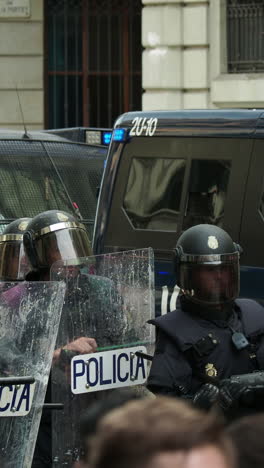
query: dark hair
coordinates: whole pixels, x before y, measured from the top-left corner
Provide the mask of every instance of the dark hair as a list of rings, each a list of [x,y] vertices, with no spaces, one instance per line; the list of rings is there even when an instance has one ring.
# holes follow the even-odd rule
[[[264,447],[263,442],[264,420],[264,413],[242,417],[230,425],[227,430],[228,434],[230,435],[237,450],[238,460],[240,468],[264,468]]]
[[[81,439],[82,451],[83,458],[87,460],[89,456],[89,452],[88,445],[90,437],[95,435],[99,421],[107,414],[112,410],[116,409],[129,402],[132,400],[140,399],[146,396],[145,394],[134,389],[123,388],[125,389],[119,389],[112,392],[107,393],[104,399],[100,400],[96,400],[93,404],[83,411],[80,417],[80,435]]]
[[[183,401],[165,397],[158,397],[154,399],[146,399],[128,403],[121,408],[111,412],[101,420],[98,426],[97,435],[90,441],[90,456],[89,463],[91,468],[135,468],[143,468],[153,456],[161,452],[174,451],[187,451],[204,445],[211,444],[219,448],[232,468],[235,464],[232,445],[225,433],[223,421],[215,413],[205,413],[190,406]]]

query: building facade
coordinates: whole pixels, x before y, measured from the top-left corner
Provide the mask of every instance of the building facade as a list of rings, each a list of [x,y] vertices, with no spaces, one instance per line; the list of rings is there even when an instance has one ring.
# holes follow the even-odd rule
[[[9,1],[0,0],[0,100],[1,104],[0,109],[0,127],[5,127],[10,129],[23,128],[23,118],[28,128],[33,129],[39,129],[44,127],[44,52],[43,27],[44,20],[43,15],[43,0],[37,0],[29,1],[27,0]],[[20,98],[21,108],[19,104]]]
[[[212,0],[208,1],[194,0],[143,0],[144,6],[142,14],[142,43],[144,47],[143,58],[143,76],[142,85],[145,92],[143,96],[143,109],[233,108],[264,107],[264,2],[260,0]]]
[[[264,0],[142,0],[37,0],[0,0],[0,127],[21,128],[23,119],[29,129],[52,128],[85,125],[107,127],[112,126],[116,116],[129,110],[211,108],[237,108],[264,107]]]

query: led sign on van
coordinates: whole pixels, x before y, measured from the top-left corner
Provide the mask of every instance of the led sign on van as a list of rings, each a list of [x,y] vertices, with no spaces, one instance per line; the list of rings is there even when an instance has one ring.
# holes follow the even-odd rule
[[[111,140],[112,134],[112,132],[103,132],[102,137],[102,141],[103,145],[109,145]]]
[[[108,131],[94,130],[87,130],[86,133],[86,143],[95,146],[102,146],[100,145],[108,146],[110,143],[112,135],[112,132]]]
[[[152,136],[155,134],[157,127],[158,123],[158,119],[156,118],[152,118],[146,119],[148,118],[135,117],[132,122],[132,128],[130,131],[130,136]]]
[[[114,130],[113,135],[113,141],[117,141],[120,142],[125,141],[126,137],[126,129],[122,128],[118,128]]]
[[[92,145],[101,145],[101,132],[99,131],[93,131],[88,130],[87,132],[86,130],[86,143]]]

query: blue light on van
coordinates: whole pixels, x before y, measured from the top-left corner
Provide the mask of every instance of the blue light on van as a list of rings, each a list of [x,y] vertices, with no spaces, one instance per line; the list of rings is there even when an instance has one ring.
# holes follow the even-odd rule
[[[122,128],[117,128],[119,129],[115,129],[113,133],[113,141],[117,141],[121,142],[125,141],[126,133],[126,129]]]
[[[102,137],[102,141],[104,145],[109,145],[111,140],[112,134],[112,132],[103,132]]]
[[[170,273],[166,271],[158,271],[158,274],[163,275],[167,275]]]

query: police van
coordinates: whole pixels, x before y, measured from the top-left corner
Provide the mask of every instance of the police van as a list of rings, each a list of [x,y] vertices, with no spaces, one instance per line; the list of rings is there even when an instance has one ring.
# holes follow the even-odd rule
[[[52,209],[64,210],[80,217],[87,228],[88,232],[92,235],[98,195],[100,185],[104,168],[108,145],[111,137],[111,132],[106,129],[74,128],[43,131],[13,131],[0,129],[0,179],[1,187],[0,210],[0,232],[13,220],[22,217],[32,217],[41,212]]]
[[[264,300],[264,110],[185,110],[187,111],[139,112],[127,113],[119,117],[116,122],[108,152],[107,164],[105,169],[97,211],[93,241],[94,249],[97,254],[152,246],[155,252],[155,272],[156,290],[168,289],[167,308],[174,308],[173,291],[176,281],[173,269],[172,256],[177,239],[183,231],[191,226],[203,223],[214,224],[225,229],[235,241],[240,243],[244,251],[241,258],[241,296]]]

